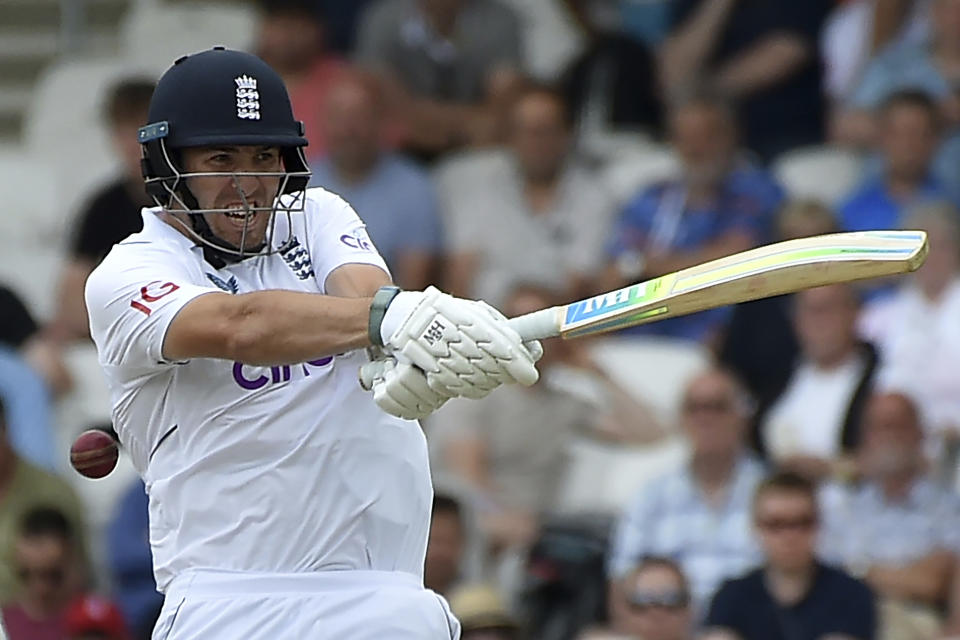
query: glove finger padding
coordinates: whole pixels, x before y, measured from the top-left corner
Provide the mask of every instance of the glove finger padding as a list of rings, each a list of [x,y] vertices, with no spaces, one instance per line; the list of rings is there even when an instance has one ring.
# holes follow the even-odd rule
[[[422,371],[407,363],[398,363],[392,357],[384,360],[380,368],[381,374],[373,381],[373,393],[376,404],[387,413],[406,419],[419,419],[427,416],[441,407],[450,396],[441,395],[430,388]]]
[[[442,395],[454,395],[475,398],[483,397],[500,384],[518,382],[526,385],[533,384],[538,378],[533,355],[523,344],[519,335],[507,326],[505,318],[486,304],[452,297],[431,288],[423,293],[423,298],[392,333],[385,348],[400,361],[415,365],[424,371],[429,388]]]

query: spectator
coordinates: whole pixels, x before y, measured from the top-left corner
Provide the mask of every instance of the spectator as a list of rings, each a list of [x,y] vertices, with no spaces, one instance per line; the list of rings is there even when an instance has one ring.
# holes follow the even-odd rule
[[[823,28],[821,36],[821,53],[825,67],[825,80],[824,89],[836,106],[840,107],[848,101],[860,82],[866,66],[877,52],[887,48],[911,46],[924,41],[929,35],[928,14],[929,0],[846,0],[835,4]]]
[[[260,15],[254,47],[256,53],[281,75],[288,90],[295,118],[304,123],[309,153],[315,155],[323,153],[327,147],[321,121],[323,102],[328,91],[346,69],[345,61],[325,51],[324,30],[321,14],[310,0],[259,0]]]
[[[734,632],[743,640],[820,640],[827,637],[839,637],[861,640],[874,640],[877,636],[877,616],[873,593],[866,585],[840,570],[819,562],[815,553],[819,516],[814,485],[805,477],[782,471],[770,477],[758,486],[753,506],[753,523],[764,554],[764,565],[746,575],[726,582],[713,598],[705,626]]]
[[[0,344],[11,348],[18,349],[25,345],[29,339],[37,333],[38,326],[32,315],[18,295],[10,288],[0,285]]]
[[[930,5],[930,33],[928,39],[887,48],[869,64],[852,98],[852,107],[868,110],[877,109],[895,93],[910,90],[931,95],[939,107],[942,116],[951,125],[960,124],[960,97],[956,92],[957,70],[960,66],[960,0],[931,0]]]
[[[662,182],[646,189],[628,203],[613,231],[608,247],[613,263],[607,268],[606,289],[644,278],[661,275],[750,248],[769,240],[776,210],[784,194],[769,174],[750,165],[736,155],[737,145],[733,114],[723,102],[710,96],[699,95],[680,103],[670,112],[669,125],[672,143],[683,166],[680,178]],[[664,335],[707,341],[716,334],[729,314],[729,309],[719,309],[652,324],[632,330],[637,333]]]
[[[571,15],[576,21],[587,41],[585,49],[569,64],[563,74],[561,83],[577,125],[579,135],[603,134],[614,130],[641,130],[649,134],[659,134],[661,126],[662,111],[653,56],[648,46],[605,22],[598,0],[563,0]]]
[[[393,273],[395,283],[409,290],[422,290],[431,283],[442,246],[441,228],[436,197],[430,178],[415,165],[396,154],[382,150],[384,106],[375,84],[358,74],[343,75],[330,87],[324,105],[323,131],[327,145],[327,154],[310,159],[313,175],[310,186],[322,186],[346,199],[356,209],[366,225],[371,238]]]
[[[622,516],[614,534],[608,565],[608,577],[613,581],[621,580],[644,555],[668,556],[679,564],[690,581],[694,611],[700,613],[723,579],[738,575],[759,560],[758,550],[750,532],[749,515],[753,493],[763,474],[763,467],[745,453],[744,438],[750,415],[750,400],[730,372],[712,368],[694,377],[686,386],[681,411],[681,423],[691,448],[689,462],[648,484],[630,504]]]
[[[65,614],[66,640],[130,640],[121,611],[109,600],[96,596],[89,595],[72,601]]]
[[[613,203],[592,172],[570,155],[570,118],[561,94],[540,85],[524,89],[510,109],[510,152],[441,172],[439,187],[445,219],[448,224],[451,256],[447,271],[447,289],[457,295],[480,298],[500,306],[513,286],[524,281],[560,290],[570,297],[579,297],[595,289],[590,284],[600,268],[602,248],[612,214]]]
[[[120,499],[106,530],[107,556],[111,584],[116,595],[117,603],[135,638],[141,640],[149,640],[163,603],[163,595],[158,592],[154,577],[152,558],[149,541],[148,497],[143,482],[137,479]]]
[[[603,373],[580,344],[563,342],[558,339],[546,342],[544,355],[539,364],[543,383],[530,387],[505,388],[482,403],[452,401],[434,416],[427,426],[436,466],[462,479],[473,491],[477,501],[478,523],[495,550],[527,546],[534,541],[542,518],[556,509],[556,493],[567,467],[567,447],[576,434],[588,434],[608,439],[647,441],[660,437],[662,433],[647,411]],[[532,287],[520,287],[512,294],[503,308],[507,315],[516,316],[555,304],[548,292]],[[570,369],[593,375],[589,378],[601,397],[594,406],[568,389],[559,389],[552,383],[559,377],[571,373]],[[570,382],[575,386],[581,377]]]
[[[663,45],[661,77],[669,95],[673,96],[705,84],[738,103],[744,127],[744,143],[766,161],[793,147],[821,142],[824,134],[824,101],[821,93],[822,71],[817,49],[819,30],[829,8],[827,0],[770,0],[747,2],[732,0],[680,0],[674,4],[673,31]]]
[[[6,439],[18,455],[31,463],[49,471],[56,471],[54,422],[52,398],[48,386],[36,371],[15,351],[0,345],[0,411],[6,405],[6,433],[0,437]]]
[[[907,396],[897,393],[880,393],[871,397],[865,412],[859,456],[862,483],[858,486],[831,485],[824,489],[822,505],[826,523],[822,544],[823,556],[846,566],[853,575],[862,576],[881,598],[882,618],[888,634],[902,633],[904,627],[925,631],[914,637],[934,637],[942,621],[939,610],[949,595],[949,583],[960,545],[960,497],[936,484],[925,470],[923,455],[923,433],[916,407]]]
[[[759,424],[771,405],[782,393],[788,382],[799,354],[799,346],[791,321],[793,295],[782,295],[736,305],[719,347],[719,360],[739,375],[756,401],[757,408],[751,428],[751,445],[760,453],[764,452]],[[786,240],[835,232],[837,228],[833,212],[819,201],[799,199],[789,202],[781,209],[777,217],[778,239]]]
[[[879,175],[867,178],[840,207],[841,225],[845,230],[888,229],[902,227],[904,210],[914,205],[927,201],[952,197],[947,188],[932,172],[931,164],[939,142],[940,122],[936,106],[927,95],[912,90],[891,94],[880,111],[880,148],[883,158],[883,168]]]
[[[17,598],[2,607],[2,616],[11,640],[61,640],[66,634],[66,612],[70,601],[80,593],[84,581],[77,536],[65,514],[55,508],[41,507],[26,512],[17,529],[14,544],[13,568],[21,587]]]
[[[509,611],[502,598],[495,588],[485,585],[471,585],[458,588],[450,597],[451,610],[461,623],[461,640],[520,640],[521,636],[519,623]]]
[[[687,580],[680,567],[673,561],[664,557],[649,556],[641,559],[637,567],[626,576],[618,589],[611,590],[610,615],[613,631],[644,640],[692,640],[693,614],[690,604],[691,597]]]
[[[12,555],[16,544],[18,527],[26,514],[40,507],[54,507],[68,516],[71,530],[82,540],[83,525],[82,508],[72,489],[61,479],[21,459],[13,450],[8,439],[8,428],[3,408],[0,402],[0,603],[7,602],[15,595],[18,585],[16,573],[13,566],[7,561]],[[80,545],[81,553],[87,547]]]
[[[8,348],[14,350],[44,379],[51,394],[57,396],[69,390],[72,385],[71,376],[63,360],[60,345],[48,335],[44,335],[27,307],[14,291],[0,284],[0,349]]]
[[[442,494],[438,494],[434,496],[430,531],[425,564],[424,579],[425,586],[442,595],[448,595],[461,578],[461,569],[467,541],[466,525],[461,505],[453,496]]]
[[[340,0],[312,0],[314,4],[322,17],[326,28],[323,35],[331,50],[344,55],[351,53],[354,49],[357,29],[363,13],[375,0],[353,0],[347,3]]]
[[[144,190],[140,164],[141,151],[137,135],[138,128],[147,122],[147,112],[154,85],[154,81],[144,78],[132,77],[121,80],[110,89],[105,101],[103,117],[110,131],[114,148],[122,164],[122,173],[116,179],[93,194],[76,220],[67,261],[61,272],[54,320],[47,333],[57,341],[70,341],[89,338],[88,320],[83,293],[86,280],[90,273],[118,242],[142,229],[141,208],[154,205]]]
[[[433,159],[440,153],[468,144],[487,144],[500,138],[500,122],[504,104],[518,84],[522,45],[520,21],[513,11],[495,0],[381,0],[366,11],[361,21],[357,47],[358,61],[378,74],[393,109],[397,110],[406,126],[406,148],[424,159]]]
[[[892,297],[875,302],[866,308],[861,319],[861,330],[866,339],[875,341],[880,351],[882,364],[878,376],[878,387],[906,390],[919,404],[928,430],[925,449],[939,462],[940,457],[953,452],[960,433],[960,385],[956,373],[956,364],[960,359],[960,327],[956,324],[960,313],[960,212],[951,204],[940,202],[921,206],[907,218],[908,227],[927,231],[930,245],[927,261]]]
[[[763,422],[763,439],[767,453],[780,465],[817,481],[840,471],[857,444],[862,409],[870,391],[878,360],[875,346],[858,340],[856,326],[859,303],[855,290],[850,285],[839,284],[802,291],[793,297],[793,321],[801,347],[801,356],[795,364],[786,388],[770,409]]]

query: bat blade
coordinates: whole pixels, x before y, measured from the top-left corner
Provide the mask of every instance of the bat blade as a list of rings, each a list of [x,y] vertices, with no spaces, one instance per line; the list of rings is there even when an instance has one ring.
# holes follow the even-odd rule
[[[787,241],[749,250],[566,305],[543,310],[512,319],[510,323],[525,339],[544,338],[558,335],[569,338],[606,332],[726,305],[787,293],[818,286],[901,274],[915,270],[924,262],[928,247],[926,234],[921,231],[865,231],[831,234]]]

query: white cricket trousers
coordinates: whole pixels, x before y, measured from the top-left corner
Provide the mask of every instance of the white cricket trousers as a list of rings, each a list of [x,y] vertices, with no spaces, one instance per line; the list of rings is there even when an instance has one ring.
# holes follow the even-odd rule
[[[460,626],[442,597],[421,585],[414,575],[401,572],[364,571],[332,571],[296,574],[240,573],[209,571],[191,571],[176,578],[167,589],[164,605],[153,633],[153,640],[459,640]]]

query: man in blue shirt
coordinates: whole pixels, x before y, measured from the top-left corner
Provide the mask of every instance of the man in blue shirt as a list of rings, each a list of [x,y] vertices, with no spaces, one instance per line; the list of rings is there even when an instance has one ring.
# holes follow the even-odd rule
[[[884,104],[880,113],[881,125],[880,147],[883,155],[882,168],[879,175],[869,178],[856,189],[840,207],[841,226],[847,230],[859,230],[897,228],[901,226],[904,212],[912,206],[926,201],[940,199],[953,199],[953,195],[932,171],[932,162],[940,142],[940,121],[937,106],[927,94],[919,91],[905,90],[891,95]]]
[[[775,213],[783,198],[783,191],[768,173],[751,165],[736,155],[737,143],[733,114],[723,102],[706,96],[697,96],[672,109],[669,125],[673,145],[681,161],[682,171],[680,177],[656,184],[637,195],[624,209],[608,244],[611,265],[607,271],[609,288],[674,271],[747,249],[770,240]],[[704,341],[710,339],[726,320],[730,310],[719,309],[656,323],[632,330],[637,333],[666,335]]]
[[[382,106],[375,87],[358,75],[350,75],[338,82],[328,94],[323,122],[328,151],[326,156],[311,159],[313,177],[309,186],[322,186],[349,201],[365,223],[369,234],[390,268],[398,285],[409,290],[419,290],[432,283],[433,269],[442,249],[442,233],[436,197],[428,175],[415,164],[395,154],[383,151],[381,144],[384,138]]]
[[[759,484],[753,503],[753,521],[765,555],[764,565],[742,577],[726,582],[714,596],[705,626],[734,633],[743,640],[820,640],[834,635],[859,640],[874,640],[877,632],[877,610],[873,593],[866,585],[840,570],[821,563],[814,557],[819,519],[814,485],[805,477],[782,471]]]

